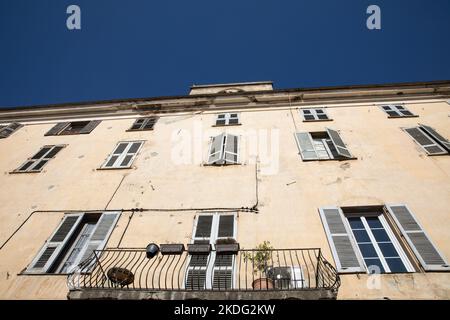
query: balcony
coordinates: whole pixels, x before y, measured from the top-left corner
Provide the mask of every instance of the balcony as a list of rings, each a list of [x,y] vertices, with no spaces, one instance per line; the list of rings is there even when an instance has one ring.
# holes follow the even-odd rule
[[[217,247],[213,251],[210,245],[191,245],[186,251],[183,244],[177,245],[161,245],[161,250],[154,252],[154,256],[149,256],[146,250],[133,248],[97,250],[68,276],[69,299],[245,299],[253,300],[266,299],[335,299],[340,285],[340,279],[334,267],[324,259],[320,249],[287,249],[253,250],[221,250]]]

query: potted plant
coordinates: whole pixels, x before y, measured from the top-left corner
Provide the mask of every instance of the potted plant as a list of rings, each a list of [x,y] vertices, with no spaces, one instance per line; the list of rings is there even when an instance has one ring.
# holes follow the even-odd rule
[[[268,278],[266,273],[269,268],[269,262],[271,259],[271,252],[273,249],[269,241],[265,241],[258,245],[257,245],[254,251],[244,253],[244,259],[252,262],[253,266],[253,274],[265,275],[261,277],[256,279],[252,282],[253,289],[261,290],[274,289],[274,284],[272,279]]]

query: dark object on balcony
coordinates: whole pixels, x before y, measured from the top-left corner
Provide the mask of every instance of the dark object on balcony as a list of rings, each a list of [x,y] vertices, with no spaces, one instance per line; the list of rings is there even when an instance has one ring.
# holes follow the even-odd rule
[[[192,255],[193,254],[209,254],[211,250],[211,245],[209,244],[188,244],[188,253]]]
[[[179,255],[183,253],[185,249],[185,248],[183,244],[160,244],[160,250],[162,255],[172,254],[173,255]]]
[[[155,243],[150,243],[146,248],[146,255],[148,259],[150,259],[157,255],[159,251],[159,249],[158,245],[154,244]]]
[[[272,280],[268,278],[258,278],[252,282],[252,286],[254,290],[270,290],[274,288],[274,285],[273,280]]]
[[[127,269],[123,268],[114,267],[110,269],[109,269],[107,273],[107,275],[110,281],[116,284],[123,286],[129,285],[129,284],[133,283],[134,279],[134,275],[132,272]]]
[[[239,243],[234,243],[232,244],[216,244],[216,253],[219,254],[237,254],[240,248]]]

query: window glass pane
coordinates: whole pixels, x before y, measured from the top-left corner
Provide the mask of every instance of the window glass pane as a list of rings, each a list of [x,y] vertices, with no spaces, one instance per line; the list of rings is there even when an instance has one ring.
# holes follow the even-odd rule
[[[323,114],[325,112],[321,109],[316,109],[316,113],[318,113],[319,115],[319,113]]]
[[[407,270],[405,266],[400,258],[386,258],[386,261],[392,273],[393,272],[407,272]]]
[[[20,171],[24,171],[30,167],[33,163],[36,163],[33,161],[29,161],[23,165],[19,170]]]
[[[216,125],[225,125],[226,121],[224,120],[217,120],[216,123]]]
[[[35,166],[34,166],[32,170],[39,170],[46,164],[48,160],[42,160]]]
[[[113,154],[121,154],[125,149],[128,145],[128,143],[120,143],[117,147],[115,151],[114,150]]]
[[[390,241],[389,237],[385,230],[383,229],[374,229],[372,231],[377,242]]]
[[[406,116],[414,115],[409,111],[405,110],[401,110],[401,113]]]
[[[141,144],[140,142],[136,143],[133,143],[129,150],[128,149],[127,153],[133,153],[133,154],[137,152]]]
[[[307,114],[311,114],[311,110],[306,110],[308,109],[302,111],[304,112],[302,113]]]
[[[225,119],[225,114],[219,114],[218,117],[218,119]]]
[[[370,242],[370,239],[366,231],[364,230],[353,230],[353,232],[355,236],[357,242]]]
[[[399,116],[399,114],[395,111],[387,111],[388,115],[394,117]]]
[[[393,244],[389,242],[385,243],[378,243],[384,257],[398,257],[398,254]]]
[[[385,273],[385,271],[379,259],[364,259],[365,262],[367,267],[368,268],[370,273],[374,274],[376,269],[378,271],[381,273]]]
[[[122,167],[127,166],[129,165],[131,160],[133,156],[134,155],[126,155],[124,159],[120,165]]]
[[[304,115],[305,120],[313,120],[316,118],[312,115]]]
[[[319,114],[318,117],[319,119],[324,120],[328,119],[327,115],[323,114]]]
[[[362,254],[364,258],[378,257],[378,256],[372,244],[371,243],[363,244],[359,243],[358,245]]]
[[[383,228],[383,226],[378,218],[379,217],[367,217],[366,219],[368,224],[371,229],[378,228]]]
[[[238,124],[239,122],[238,118],[230,118],[229,120],[229,124]]]
[[[383,106],[382,108],[385,110],[391,110],[390,106]]]
[[[45,158],[52,158],[62,149],[64,148],[61,146],[58,146],[54,147],[46,156],[45,154]]]
[[[360,217],[349,217],[348,220],[352,229],[364,229],[364,227]]]
[[[106,167],[112,167],[116,161],[118,157],[119,156],[112,156],[105,166]]]
[[[33,159],[39,159],[43,157],[51,148],[52,147],[45,147],[43,148],[36,154],[31,158]]]

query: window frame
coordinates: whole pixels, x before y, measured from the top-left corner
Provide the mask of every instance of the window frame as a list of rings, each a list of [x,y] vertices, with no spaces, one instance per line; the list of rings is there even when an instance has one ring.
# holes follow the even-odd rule
[[[241,155],[240,151],[241,143],[241,136],[224,132],[218,135],[210,137],[210,140],[208,149],[207,160],[204,164],[206,166],[220,166],[237,165],[241,165]],[[227,162],[225,154],[235,154],[231,152],[226,151],[228,136],[232,136],[237,137],[237,147],[236,162]],[[214,153],[215,154],[219,153],[219,157],[215,162],[210,162],[211,155],[211,151],[213,147],[215,139],[222,137],[221,150]]]
[[[0,139],[5,139],[9,137],[19,130],[19,129],[23,127],[24,125],[18,122],[11,122],[11,123],[3,125],[4,124],[0,125]],[[14,130],[10,127],[15,126]],[[6,132],[6,135],[3,134],[3,132]]]
[[[45,136],[65,136],[78,135],[89,134],[103,121],[99,120],[74,120],[76,121],[59,122],[55,124],[52,128],[45,133]],[[81,128],[74,132],[64,132],[74,123],[82,123],[85,122],[87,123]],[[58,127],[58,130],[54,129]],[[84,132],[82,131],[87,130]]]
[[[117,142],[113,149],[102,164],[97,170],[115,170],[128,169],[132,168],[134,162],[136,158],[142,149],[144,144],[147,140],[130,140],[126,141],[121,141]],[[122,166],[120,165],[116,166],[117,163],[121,164],[127,155],[133,155],[129,162],[128,166]],[[140,143],[139,147],[135,153],[128,153],[129,150],[134,143]],[[114,154],[120,144],[125,144],[123,143],[127,143],[127,145],[123,151],[119,154]],[[106,166],[114,155],[118,155],[118,157],[114,162],[113,166]]]
[[[158,121],[160,117],[158,116],[148,116],[146,117],[142,117],[135,119],[135,120],[129,129],[125,130],[128,132],[143,131],[153,131],[155,126]],[[143,123],[141,124],[139,129],[133,129],[133,126],[135,126],[136,122],[143,119]],[[152,127],[150,128],[145,128],[145,127],[150,121],[154,121],[154,123]]]
[[[44,167],[46,167],[50,160],[54,159],[58,153],[64,149],[67,145],[65,144],[57,144],[55,145],[45,145],[43,146],[35,153],[25,161],[17,168],[9,173],[11,174],[24,173],[38,173],[43,171]],[[44,154],[39,158],[35,159],[31,159],[34,157],[38,154],[44,149],[50,147],[50,149]],[[45,156],[52,152],[57,147],[61,148],[54,156],[49,158]],[[35,167],[42,161],[47,161],[38,169],[29,169]],[[33,162],[33,164],[28,167],[24,170],[19,170],[23,167],[29,162]]]
[[[225,113],[220,113],[216,115],[216,118],[213,127],[236,126],[242,125],[241,121],[241,117],[239,112],[227,112]],[[234,119],[237,118],[238,123],[231,123],[230,125],[230,119]],[[216,123],[220,120],[225,120],[225,124],[218,124]],[[224,118],[219,119],[220,114],[221,115],[224,115]],[[232,114],[236,114],[236,117],[231,117]]]
[[[405,104],[382,104],[384,105],[379,105],[379,108],[388,116],[386,117],[390,119],[403,118],[409,118],[420,117],[417,115],[412,113],[409,109],[405,107]],[[405,115],[403,114],[401,109],[398,108],[399,106],[403,108],[403,110],[408,112],[412,114],[409,115]],[[397,116],[389,115],[388,111],[396,112]],[[389,107],[390,109],[391,110],[387,110],[383,107]]]
[[[301,114],[300,113],[301,118],[302,116],[303,122],[316,122],[329,121],[333,121],[333,120],[328,114],[325,107],[319,107],[315,108],[300,108],[299,110]],[[327,119],[320,119],[318,116],[317,110],[320,110],[326,115]],[[306,117],[307,115],[311,115],[315,118],[313,119],[306,119]],[[305,114],[304,110],[309,110],[311,114]]]

